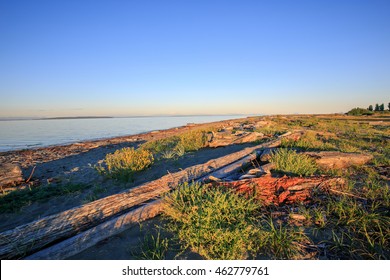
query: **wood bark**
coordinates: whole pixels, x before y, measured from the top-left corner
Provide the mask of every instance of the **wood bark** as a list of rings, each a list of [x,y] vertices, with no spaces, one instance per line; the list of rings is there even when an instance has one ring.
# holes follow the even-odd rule
[[[182,183],[199,179],[207,174],[232,163],[252,153],[257,150],[280,144],[280,139],[278,139],[267,143],[244,149],[240,151],[197,165],[190,167],[178,172],[166,175],[156,180],[144,184],[137,187],[118,194],[112,195],[78,207],[56,214],[48,216],[24,225],[19,226],[14,229],[0,233],[0,259],[16,258],[22,255],[28,255],[61,240],[68,238],[108,220],[113,217],[121,214],[133,207],[149,200],[154,199]]]

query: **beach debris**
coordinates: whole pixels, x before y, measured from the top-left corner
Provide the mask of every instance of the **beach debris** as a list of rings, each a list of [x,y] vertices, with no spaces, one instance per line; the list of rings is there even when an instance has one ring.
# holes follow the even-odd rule
[[[214,182],[209,184],[212,186],[223,186],[234,190],[245,195],[254,196],[265,205],[273,205],[278,206],[299,203],[310,203],[312,196],[312,190],[317,187],[320,188],[330,188],[330,186],[340,186],[344,184],[343,180],[330,179],[326,177],[314,177],[310,178],[292,177],[285,176],[280,178],[271,177],[269,174],[258,178],[253,178],[229,182]]]
[[[148,182],[120,193],[105,197],[83,205],[55,214],[51,215],[0,233],[0,259],[10,259],[19,257],[22,253],[27,255],[39,250],[49,245],[73,236],[98,225],[148,201],[155,199],[174,188],[183,183],[198,180],[203,180],[214,171],[219,170],[226,166],[239,161],[248,156],[255,155],[257,151],[271,146],[280,144],[280,138],[273,141],[241,150],[237,152],[218,158],[214,159],[202,164],[195,165],[174,173],[170,173],[156,180]],[[15,244],[8,240],[17,240],[19,250],[14,250]]]
[[[3,190],[9,186],[13,186],[23,181],[22,169],[21,168],[18,164],[8,163],[3,163],[5,164],[0,164],[0,188]]]
[[[372,155],[357,153],[347,153],[332,151],[323,151],[321,152],[305,152],[305,154],[315,159],[318,166],[325,169],[343,169],[355,165],[361,165],[365,164],[373,158]]]

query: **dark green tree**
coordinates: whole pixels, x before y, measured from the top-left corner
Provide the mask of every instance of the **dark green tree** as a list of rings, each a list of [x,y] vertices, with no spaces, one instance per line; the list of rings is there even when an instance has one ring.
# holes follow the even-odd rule
[[[371,105],[369,105],[368,109],[369,111],[373,111],[373,106]],[[389,104],[390,104],[390,103],[389,102]]]
[[[379,105],[377,103],[375,106],[375,111],[379,111]]]
[[[384,104],[382,103],[379,107],[380,112],[381,111],[384,111]]]
[[[390,103],[388,103],[388,109],[390,112]]]

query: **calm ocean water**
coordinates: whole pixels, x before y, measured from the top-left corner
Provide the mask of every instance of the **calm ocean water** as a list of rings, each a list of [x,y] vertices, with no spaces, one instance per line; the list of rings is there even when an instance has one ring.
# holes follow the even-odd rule
[[[230,115],[228,116],[196,116],[174,117],[111,118],[83,119],[62,119],[40,120],[24,120],[0,121],[0,151],[6,151],[42,147],[53,145],[72,143],[87,140],[91,140],[136,134],[149,131],[165,129],[185,125],[188,123],[204,123],[222,120],[241,118],[246,117],[241,115],[238,116]]]

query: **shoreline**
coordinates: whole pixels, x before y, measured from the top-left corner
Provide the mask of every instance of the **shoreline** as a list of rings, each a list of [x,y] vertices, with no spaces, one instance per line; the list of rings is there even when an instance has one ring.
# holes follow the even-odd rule
[[[182,126],[173,127],[166,129],[145,131],[145,132],[112,137],[93,139],[82,141],[73,142],[65,144],[55,144],[42,147],[34,147],[22,149],[6,151],[0,151],[0,163],[12,162],[20,164],[22,168],[28,168],[35,164],[51,161],[86,152],[92,149],[108,146],[145,141],[164,138],[173,135],[177,133],[181,133],[190,129],[206,127],[249,118],[260,118],[265,116],[252,116],[250,117],[236,118],[232,119],[203,123],[188,123]],[[42,159],[42,154],[45,154],[46,159]],[[23,161],[23,158],[27,159],[27,163]]]
[[[115,145],[126,143],[133,143],[139,141],[147,141],[153,139],[159,139],[176,133],[180,133],[191,128],[196,127],[200,128],[215,125],[246,119],[254,118],[259,119],[271,117],[293,117],[314,116],[323,119],[337,119],[353,121],[365,121],[370,122],[387,123],[390,119],[379,116],[367,116],[359,118],[355,116],[348,116],[341,114],[294,114],[280,115],[269,115],[249,116],[205,123],[188,123],[185,125],[158,130],[151,130],[139,133],[119,136],[98,138],[59,144],[55,144],[46,146],[34,147],[13,150],[5,151],[0,151],[0,164],[9,161],[9,157],[14,159],[10,161],[15,161],[14,157],[22,157],[26,155],[29,157],[34,157],[34,154],[45,152],[56,152],[54,153],[64,152],[63,157],[57,157],[54,159],[64,158],[64,157],[81,153],[86,152],[92,149],[104,146]],[[22,168],[30,167],[32,164],[25,164],[21,164]],[[47,162],[45,161],[39,161],[38,163]]]
[[[156,124],[148,125],[148,121],[141,121],[141,126],[137,127],[138,122],[135,119],[146,118],[146,117],[129,117],[134,120],[129,123],[130,129],[123,129],[119,130],[115,127],[117,123],[113,123],[114,129],[112,132],[104,133],[106,130],[91,130],[90,134],[80,133],[76,131],[83,131],[83,128],[88,129],[88,123],[86,123],[80,127],[76,124],[75,125],[76,129],[73,129],[74,134],[69,134],[69,138],[65,133],[66,138],[58,137],[57,138],[51,133],[47,134],[48,138],[43,137],[39,137],[32,141],[27,140],[27,142],[19,141],[17,135],[12,135],[9,139],[5,138],[3,145],[0,150],[0,156],[4,155],[11,152],[19,152],[27,150],[36,150],[44,148],[50,148],[58,146],[66,146],[78,143],[105,141],[118,138],[126,138],[146,134],[156,130],[161,131],[193,124],[199,125],[204,124],[250,117],[255,117],[257,116],[235,115],[218,115],[221,117],[233,117],[228,119],[215,120],[211,119],[207,119],[207,117],[214,117],[210,115],[211,116],[199,116],[202,117],[206,117],[206,119],[194,119],[190,116],[171,116],[169,117],[184,118],[184,120],[168,122],[164,126],[164,120],[158,121]],[[43,120],[54,121],[64,121],[91,120],[74,118],[56,119],[30,119],[29,121]],[[61,124],[59,125],[65,129],[68,124]],[[46,126],[42,127],[41,124],[37,129],[45,129]],[[62,135],[60,131],[56,131],[59,133],[54,135]],[[114,118],[109,119],[124,119],[120,117]],[[136,129],[131,129],[131,128],[134,124]],[[110,129],[105,125],[104,125],[105,129]],[[154,116],[149,116],[148,118],[154,118]]]

